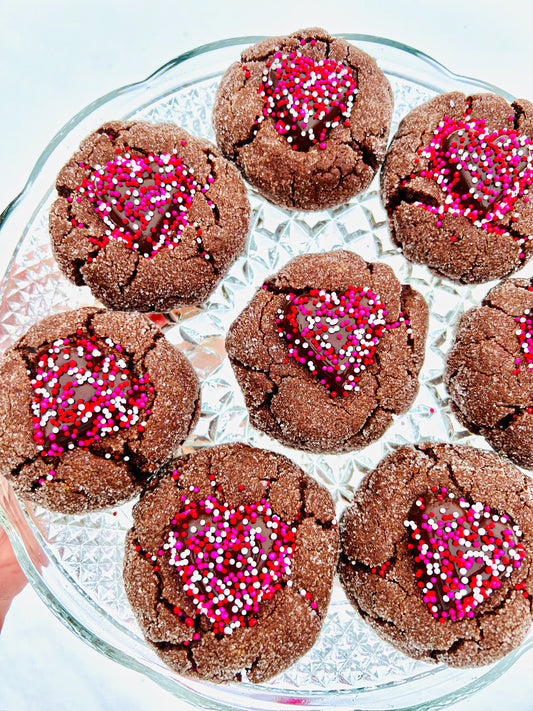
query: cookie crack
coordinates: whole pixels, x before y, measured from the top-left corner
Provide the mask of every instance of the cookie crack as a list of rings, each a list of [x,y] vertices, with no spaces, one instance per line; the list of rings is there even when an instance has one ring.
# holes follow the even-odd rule
[[[463,218],[465,225],[474,229],[479,238],[483,238],[487,243],[489,238],[505,240],[515,247],[516,254],[515,258],[520,263],[525,262],[525,257],[519,257],[519,251],[529,251],[533,248],[527,229],[520,231],[512,220],[513,213],[509,212],[505,217],[491,223],[504,230],[504,234],[493,232],[489,234],[484,228],[476,225],[462,215],[454,215],[455,219]],[[398,189],[387,196],[387,202],[385,206],[389,220],[392,220],[395,212],[402,205],[424,210],[424,206],[438,208],[445,205],[445,194],[440,189],[440,199],[420,188],[411,188],[409,178]],[[472,243],[470,248],[476,248],[475,259],[470,268],[472,270],[484,264],[478,258],[483,255],[484,245]],[[437,264],[428,264],[432,269],[446,277],[445,269],[450,267],[449,261],[443,265],[440,257]],[[394,243],[400,246],[403,244],[398,237],[396,229],[391,227],[391,235]],[[456,231],[451,232],[442,225],[440,229],[441,238],[453,236]],[[511,266],[506,274],[514,271],[516,267]],[[421,178],[417,173],[414,178]],[[418,206],[414,203],[423,203]],[[468,234],[463,235],[468,239]],[[433,184],[438,188],[437,183]]]
[[[261,128],[262,121],[258,123],[260,116],[256,115],[255,119],[248,134],[246,138],[236,141],[233,145],[234,151],[232,155],[230,156],[232,160],[238,160],[239,156],[240,150],[247,145],[251,144],[255,139]]]
[[[431,462],[428,473],[435,468],[438,468],[441,463],[441,460],[438,455],[434,450],[432,446],[421,444],[413,444],[414,449]],[[457,480],[455,473],[451,464],[446,461],[442,461],[443,464],[451,480],[459,493],[463,496],[468,499],[469,497],[467,493]]]
[[[322,522],[315,516],[311,513],[308,513],[306,509],[306,493],[308,489],[308,482],[304,479],[300,478],[298,484],[301,504],[300,505],[300,510],[298,516],[293,523],[299,528],[304,520],[312,519],[320,529],[324,530],[330,530],[335,526],[332,520]]]
[[[40,454],[37,454],[32,457],[26,458],[22,462],[17,465],[9,472],[9,476],[15,479],[25,467],[34,463],[41,458]]]
[[[489,292],[483,300],[481,305],[494,309],[508,316],[513,317],[513,314],[506,310],[503,306],[499,305],[491,300],[491,292]],[[518,283],[514,283],[512,287],[521,290],[529,293],[529,288]],[[526,276],[525,280],[529,281],[529,285],[533,287],[533,277],[529,278],[529,280]]]
[[[498,430],[503,431],[507,430],[512,423],[516,420],[518,416],[524,412],[526,408],[514,407],[511,411],[497,422],[495,426]]]
[[[351,143],[357,147],[362,159],[363,163],[366,165],[375,173],[378,169],[380,165],[380,162],[374,151],[369,147],[366,141],[359,141],[352,136],[351,137]]]
[[[104,125],[97,129],[95,133],[99,135],[106,135],[112,138],[113,141],[117,141],[116,140],[121,133],[112,127]]]
[[[397,559],[395,555],[392,556],[381,562],[374,565],[367,564],[359,560],[351,558],[344,552],[342,552],[339,561],[339,568],[343,565],[347,567],[352,567],[369,575],[377,575],[377,573],[372,570],[381,565],[390,564],[382,578],[386,581],[398,587],[404,594],[407,599],[413,593],[406,589],[397,578],[391,574]]]
[[[132,285],[137,276],[140,262],[141,256],[136,250],[131,250],[134,252],[135,260],[132,271],[126,280],[120,283],[117,283],[117,287],[122,294],[125,290]],[[104,255],[107,249],[104,248]],[[111,242],[108,243],[111,244]]]
[[[409,187],[411,180],[407,180],[399,186],[397,190],[388,197],[386,208],[389,218],[401,204],[412,205],[417,202],[437,208],[444,205],[445,197],[441,190],[441,200],[437,200],[435,196],[423,191],[419,188],[415,189]],[[414,178],[419,178],[418,173]]]
[[[450,463],[446,462],[445,465],[449,476],[454,485],[462,496],[466,498],[471,498],[466,496],[467,494],[464,489],[459,483],[452,466]]]
[[[248,48],[241,53],[241,62],[247,65],[252,64],[258,64],[262,63],[266,61],[281,48],[277,44],[275,47],[270,49],[251,58],[246,59],[246,53],[252,49],[256,50],[256,46]],[[245,79],[245,83],[249,80]]]
[[[210,149],[205,148],[201,150],[203,151],[206,161],[209,167],[209,171],[215,182],[217,176],[217,172],[215,166],[215,162],[214,157]],[[211,206],[216,225],[219,225],[220,221],[220,212],[217,204],[213,200]]]
[[[293,171],[291,178],[291,183],[289,189],[289,199],[292,205],[294,205],[295,193],[296,175]]]
[[[402,285],[401,290],[400,301],[402,313],[406,316],[411,325],[411,313],[407,304],[407,299],[406,297],[408,293],[413,293],[413,290],[407,285]],[[410,347],[413,356],[415,355],[414,350],[415,352],[416,345],[415,340],[413,336],[414,332],[412,328],[410,333],[410,329],[406,327],[406,337],[407,343]]]
[[[520,123],[523,116],[525,116],[525,113],[522,107],[518,103],[516,100],[511,105],[513,109],[514,116],[513,123],[513,128],[516,130],[520,130]]]
[[[77,286],[81,286],[85,284],[85,279],[81,269],[89,263],[89,261],[97,257],[101,250],[100,246],[92,243],[87,239],[88,244],[85,257],[72,260],[67,267],[69,273],[72,269],[72,276],[74,281]],[[74,219],[73,207],[73,203],[67,202],[67,215],[70,222]],[[62,236],[61,246],[66,238],[74,234],[79,227],[74,227]],[[58,193],[65,198],[71,195],[71,192],[68,188],[66,194],[62,195],[58,188]],[[83,229],[91,229],[83,223]],[[86,200],[86,198],[81,199]]]
[[[161,575],[152,567],[152,571],[156,579],[157,591],[157,602],[174,614],[175,604],[171,603],[163,594],[163,588],[164,584]],[[137,555],[140,559],[150,561],[153,554],[147,551],[142,547],[138,538],[134,538],[134,543]],[[173,647],[177,647],[184,649],[194,641],[191,633],[191,639],[187,640],[188,644],[181,642],[171,642],[167,640],[163,642],[150,641],[156,645],[169,645]],[[194,626],[194,630],[191,626],[191,632],[200,631],[198,615],[193,618]],[[156,605],[154,609],[157,620],[159,617],[159,613]]]

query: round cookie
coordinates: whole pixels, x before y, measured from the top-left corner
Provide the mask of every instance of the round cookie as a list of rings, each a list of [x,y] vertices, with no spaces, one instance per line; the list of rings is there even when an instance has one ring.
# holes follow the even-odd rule
[[[170,667],[179,673],[221,683],[246,679],[258,684],[284,670],[310,649],[316,640],[326,613],[338,555],[338,530],[333,503],[329,493],[284,456],[238,443],[204,449],[170,462],[147,487],[133,511],[134,523],[126,538],[124,578],[127,595],[147,641]]]
[[[390,267],[383,264],[366,262],[356,254],[346,251],[335,252],[298,256],[266,281],[230,328],[226,340],[226,349],[237,379],[243,390],[252,425],[291,447],[316,452],[345,452],[365,446],[380,437],[392,422],[392,415],[406,412],[418,391],[418,374],[423,362],[428,318],[427,306],[421,295],[410,287],[399,283]]]
[[[339,570],[341,582],[351,603],[376,633],[411,657],[428,662],[443,662],[451,666],[472,667],[490,663],[502,657],[519,645],[528,632],[532,619],[533,485],[515,466],[495,454],[469,447],[430,442],[415,446],[403,446],[385,458],[376,469],[364,478],[341,519],[341,551]]]
[[[533,470],[533,279],[507,279],[488,292],[480,307],[472,309],[462,316],[457,326],[454,341],[448,355],[445,372],[445,381],[452,409],[462,424],[472,431],[483,436],[499,452],[505,454],[517,464]]]
[[[31,327],[0,359],[0,379],[3,385],[0,395],[0,470],[20,495],[49,509],[70,514],[106,508],[129,499],[138,493],[147,477],[173,455],[192,429],[199,415],[200,391],[198,379],[186,358],[170,344],[147,318],[139,314],[109,312],[95,308],[82,308],[48,317]]]
[[[54,254],[61,269],[68,278],[78,286],[88,285],[95,297],[111,309],[161,312],[185,305],[201,304],[211,293],[237,257],[244,251],[248,234],[250,209],[244,184],[238,172],[212,144],[202,138],[194,137],[172,123],[154,124],[138,121],[113,121],[105,124],[82,142],[79,149],[59,173],[56,186],[59,195],[50,212],[50,232]]]
[[[320,210],[344,203],[369,185],[384,158],[393,109],[393,96],[389,83],[373,59],[343,39],[335,38],[318,27],[299,31],[285,37],[273,37],[262,41],[244,51],[239,62],[234,63],[225,73],[218,88],[213,113],[213,124],[218,145],[226,157],[234,161],[246,180],[269,200],[278,205],[304,210]]]
[[[533,181],[533,105],[525,100],[517,100],[511,105],[499,95],[478,94],[467,97],[458,91],[437,96],[410,112],[402,121],[389,149],[381,174],[381,197],[387,211],[392,239],[409,261],[426,265],[436,274],[461,283],[478,283],[505,276],[518,269],[530,258],[533,250],[533,203],[529,198]]]

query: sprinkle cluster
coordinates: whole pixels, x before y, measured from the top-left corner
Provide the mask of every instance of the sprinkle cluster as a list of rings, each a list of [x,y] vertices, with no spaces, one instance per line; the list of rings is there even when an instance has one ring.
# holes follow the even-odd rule
[[[120,346],[107,337],[100,344],[93,334],[89,336],[79,328],[75,336],[54,341],[52,345],[38,354],[36,367],[27,373],[32,376],[30,382],[35,394],[31,407],[34,430],[34,438],[41,455],[59,457],[65,452],[78,447],[85,448],[112,433],[134,426],[142,432],[146,425],[145,417],[149,416],[151,410],[145,409],[154,390],[146,374],[136,378],[128,367]],[[46,477],[50,481],[56,473],[52,469]]]
[[[123,149],[116,147],[116,157],[105,164],[92,167],[84,163],[78,164],[89,173],[75,189],[78,194],[77,201],[85,197],[92,203],[96,212],[108,228],[103,236],[89,236],[90,241],[103,249],[112,238],[120,240],[146,258],[152,258],[163,249],[172,249],[180,243],[183,232],[189,226],[195,230],[197,243],[204,259],[210,259],[210,255],[202,247],[202,230],[197,222],[190,221],[189,210],[196,192],[206,193],[214,179],[212,175],[208,176],[206,185],[200,185],[192,172],[174,152],[159,155],[151,152],[146,156],[136,155],[128,148]],[[73,219],[73,226],[85,228],[84,224]],[[214,210],[214,204],[208,199],[209,206]]]
[[[489,131],[483,119],[473,119],[470,106],[460,121],[445,115],[434,132],[430,145],[417,152],[428,161],[427,167],[418,172],[420,176],[434,180],[446,195],[444,205],[437,206],[416,201],[417,205],[437,215],[437,226],[441,226],[443,217],[446,213],[465,216],[475,225],[493,234],[510,236],[510,232],[497,223],[514,208],[519,197],[528,202],[528,187],[533,184],[533,167],[532,140],[510,127]],[[526,241],[522,236],[513,236],[520,245]],[[510,222],[516,222],[518,215],[510,215]],[[510,116],[509,121],[514,122],[514,116]],[[522,252],[519,258],[525,258]],[[533,239],[532,234],[526,239]]]
[[[304,55],[299,51],[284,53],[278,50],[266,63],[261,83],[258,90],[265,103],[260,121],[269,116],[274,119],[277,132],[285,137],[294,150],[306,150],[316,143],[322,149],[326,148],[325,138],[329,130],[343,122],[346,127],[350,125],[349,117],[358,91],[356,81],[351,70],[341,63],[331,59],[315,60]],[[314,45],[316,40],[311,40],[309,44]],[[305,45],[305,40],[301,40],[301,44]],[[249,70],[244,66],[245,74]]]
[[[214,495],[195,502],[183,494],[181,498],[184,509],[173,518],[168,538],[159,554],[169,551],[169,564],[175,568],[181,579],[184,590],[194,603],[196,615],[203,614],[212,622],[214,633],[230,634],[239,627],[254,626],[258,620],[254,617],[261,602],[272,598],[283,582],[291,588],[291,561],[297,528],[289,525],[273,512],[266,499],[250,505],[242,505],[235,509],[218,501]],[[174,608],[174,613],[185,616],[179,608]],[[185,618],[187,624],[193,625],[191,618]]]
[[[521,317],[514,317],[518,324],[516,335],[518,336],[524,357],[530,370],[533,370],[533,319],[531,315],[530,309],[526,309]],[[515,373],[519,373],[519,365],[522,361],[522,358],[518,357],[515,360],[516,368]]]
[[[332,398],[358,391],[361,372],[372,365],[377,347],[384,332],[399,327],[402,322],[409,328],[409,323],[401,312],[397,321],[386,323],[387,311],[379,296],[366,287],[362,288],[350,287],[343,293],[314,289],[301,295],[290,293],[286,295],[286,302],[283,308],[278,309],[276,322],[279,336],[287,341],[289,357],[306,366],[329,391]]]
[[[520,568],[525,552],[521,542],[522,532],[507,514],[500,514],[481,502],[472,503],[443,488],[432,487],[432,493],[418,498],[404,523],[410,534],[408,546],[414,558],[417,584],[432,615],[442,623],[447,619],[454,620],[474,617],[474,610],[502,585],[502,580],[510,577],[514,570]]]

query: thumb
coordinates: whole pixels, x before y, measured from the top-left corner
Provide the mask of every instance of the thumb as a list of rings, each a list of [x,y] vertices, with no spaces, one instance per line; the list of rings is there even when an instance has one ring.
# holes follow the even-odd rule
[[[22,590],[26,583],[26,579],[16,559],[7,535],[4,530],[0,527],[0,630],[1,630],[5,616],[14,597]]]

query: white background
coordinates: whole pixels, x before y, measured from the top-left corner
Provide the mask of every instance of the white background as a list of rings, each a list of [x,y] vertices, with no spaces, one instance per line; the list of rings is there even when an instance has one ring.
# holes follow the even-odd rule
[[[424,51],[455,72],[492,82],[513,94],[533,100],[533,5],[527,0],[450,0],[446,3],[426,0],[337,1],[307,2],[268,0],[241,2],[138,0],[94,0],[86,3],[74,0],[0,0],[0,211],[19,193],[40,153],[65,122],[88,103],[115,88],[144,78],[170,59],[195,46],[231,36],[259,34],[283,34],[305,26],[321,25],[333,33],[367,33],[394,39]],[[59,624],[28,588],[15,600],[0,636],[0,711],[122,711],[170,711],[185,710],[185,705],[134,672],[128,672],[89,649]],[[533,709],[533,654],[528,655],[499,681],[467,702],[454,706],[454,711],[499,711],[509,709],[524,711]]]

